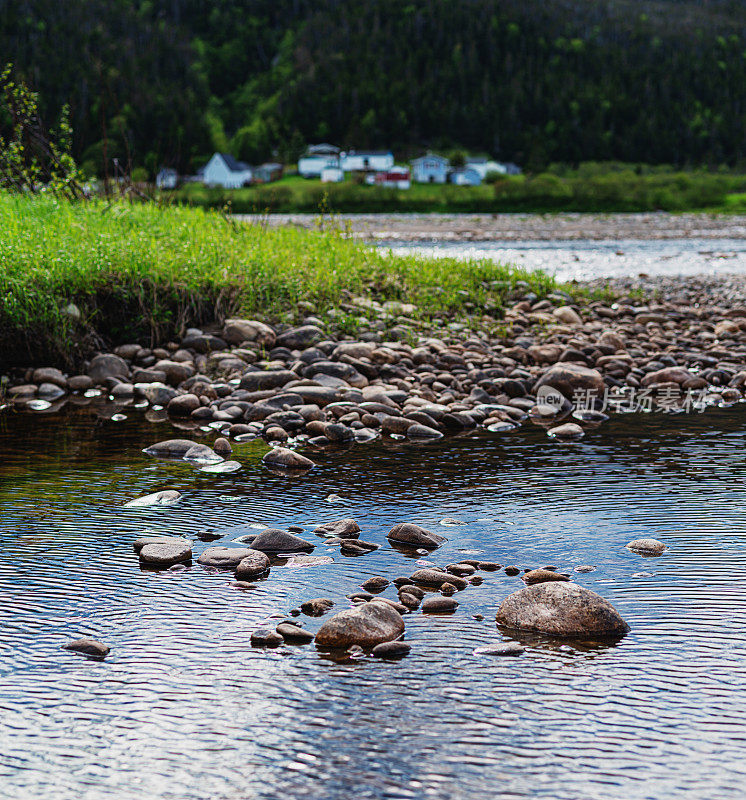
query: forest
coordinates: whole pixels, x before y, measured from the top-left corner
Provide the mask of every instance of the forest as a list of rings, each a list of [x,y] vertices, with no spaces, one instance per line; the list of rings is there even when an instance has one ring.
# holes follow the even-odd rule
[[[64,104],[70,105],[75,156],[88,174],[101,174],[113,158],[152,175],[162,163],[193,171],[217,148],[254,164],[270,158],[292,162],[308,142],[330,140],[344,147],[390,147],[402,159],[429,149],[461,148],[518,163],[535,173],[554,163],[573,165],[589,160],[672,165],[677,168],[706,167],[746,169],[746,3],[625,0],[365,0],[75,0],[0,0],[0,54],[39,95],[45,121],[53,126]]]

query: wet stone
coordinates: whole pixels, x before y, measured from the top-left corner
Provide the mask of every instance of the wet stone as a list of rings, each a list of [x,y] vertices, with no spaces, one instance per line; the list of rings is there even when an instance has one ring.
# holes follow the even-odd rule
[[[558,573],[548,569],[535,569],[525,573],[522,579],[527,585],[531,585],[544,582],[555,581],[568,581],[570,580],[568,576]]]
[[[191,545],[186,543],[170,543],[162,542],[160,543],[153,543],[144,545],[139,552],[139,558],[142,566],[155,567],[167,567],[175,564],[189,562],[192,556],[192,552]]]
[[[423,600],[423,601],[421,606],[423,613],[451,613],[456,610],[459,604],[457,601],[449,597],[430,597]]]
[[[216,546],[205,549],[197,559],[198,563],[206,566],[221,567],[226,567],[237,566],[243,559],[251,556],[255,551],[249,548]]]
[[[250,548],[244,551],[244,556],[238,563],[236,567],[235,576],[238,580],[250,580],[264,574],[270,570],[270,562],[266,553]],[[223,548],[214,548],[218,550]]]
[[[411,646],[401,641],[393,641],[381,643],[372,648],[372,655],[377,658],[383,658],[392,659],[404,657],[409,654],[411,650]]]
[[[276,632],[283,637],[286,641],[298,644],[304,644],[312,642],[314,638],[313,634],[292,623],[287,622],[283,622],[276,627]]]
[[[516,576],[520,574],[520,570],[517,566],[509,565],[504,568],[505,574],[509,576]]]
[[[507,643],[497,642],[495,643],[481,646],[473,650],[474,655],[484,655],[502,657],[514,657],[522,655],[525,651],[525,648],[518,644],[514,643]]]
[[[110,647],[96,640],[89,638],[80,638],[69,641],[62,648],[92,658],[102,660],[110,653]]]
[[[633,552],[644,555],[660,555],[667,549],[666,545],[659,541],[658,540],[646,538],[647,539],[639,539],[629,542],[625,547]]]
[[[381,576],[375,576],[368,579],[362,583],[362,588],[370,592],[380,592],[390,585],[390,582],[385,578]]]
[[[253,647],[276,647],[283,644],[284,640],[282,635],[269,628],[261,628],[254,631],[251,635],[250,642]]]
[[[301,604],[300,608],[303,613],[309,616],[316,617],[322,616],[330,610],[335,604],[330,598],[315,598]]]

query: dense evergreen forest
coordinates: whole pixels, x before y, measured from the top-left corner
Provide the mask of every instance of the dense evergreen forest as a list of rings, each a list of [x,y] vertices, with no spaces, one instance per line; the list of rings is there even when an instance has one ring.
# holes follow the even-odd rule
[[[115,156],[152,172],[163,162],[191,170],[215,149],[228,150],[253,164],[270,157],[294,159],[307,141],[330,140],[344,146],[387,146],[405,157],[425,149],[462,147],[538,169],[549,163],[609,159],[656,164],[746,166],[746,2],[658,0],[299,0],[0,0],[0,59],[14,63],[19,74],[40,92],[45,117],[51,124],[64,102],[71,105],[76,155],[90,173]]]

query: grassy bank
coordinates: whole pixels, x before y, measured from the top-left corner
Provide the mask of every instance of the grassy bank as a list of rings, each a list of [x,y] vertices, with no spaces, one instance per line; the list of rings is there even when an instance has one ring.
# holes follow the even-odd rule
[[[573,170],[558,167],[534,176],[519,175],[474,187],[447,185],[414,184],[409,191],[362,185],[349,179],[339,184],[325,184],[292,176],[272,184],[233,190],[212,189],[199,184],[188,184],[171,195],[178,202],[205,208],[222,208],[228,205],[235,213],[281,213],[318,212],[320,208],[342,213],[448,212],[490,213],[511,212],[615,212],[656,211],[743,210],[742,193],[746,193],[746,175],[700,171],[683,172],[641,166],[587,164]]]
[[[236,312],[266,319],[299,319],[299,301],[310,302],[317,313],[339,308],[355,296],[412,302],[423,319],[438,315],[480,314],[485,309],[497,314],[505,294],[517,280],[525,280],[540,294],[552,288],[552,280],[540,274],[527,274],[492,263],[390,256],[352,241],[332,225],[312,232],[233,223],[216,213],[191,208],[148,205],[61,202],[48,197],[32,198],[0,194],[0,347],[5,365],[22,365],[45,360],[70,363],[92,347],[128,341],[159,342],[188,325],[210,323]],[[339,313],[335,324],[354,330],[357,312]],[[65,310],[72,302],[80,312],[80,319]]]

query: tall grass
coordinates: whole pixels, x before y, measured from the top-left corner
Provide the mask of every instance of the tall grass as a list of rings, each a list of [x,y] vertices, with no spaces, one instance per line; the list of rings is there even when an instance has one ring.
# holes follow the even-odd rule
[[[310,301],[320,313],[358,294],[384,300],[397,299],[416,304],[422,317],[499,306],[505,294],[518,279],[525,280],[540,294],[552,289],[552,280],[538,272],[529,274],[490,262],[393,256],[355,242],[335,225],[312,231],[239,224],[216,213],[192,208],[119,203],[109,206],[97,201],[73,204],[46,197],[33,198],[0,194],[0,354],[0,362],[20,364],[45,358],[73,360],[91,346],[128,340],[159,341],[188,325],[217,321],[231,314],[239,313],[271,319],[296,311],[299,301]],[[72,302],[83,314],[77,321],[64,310]]]

